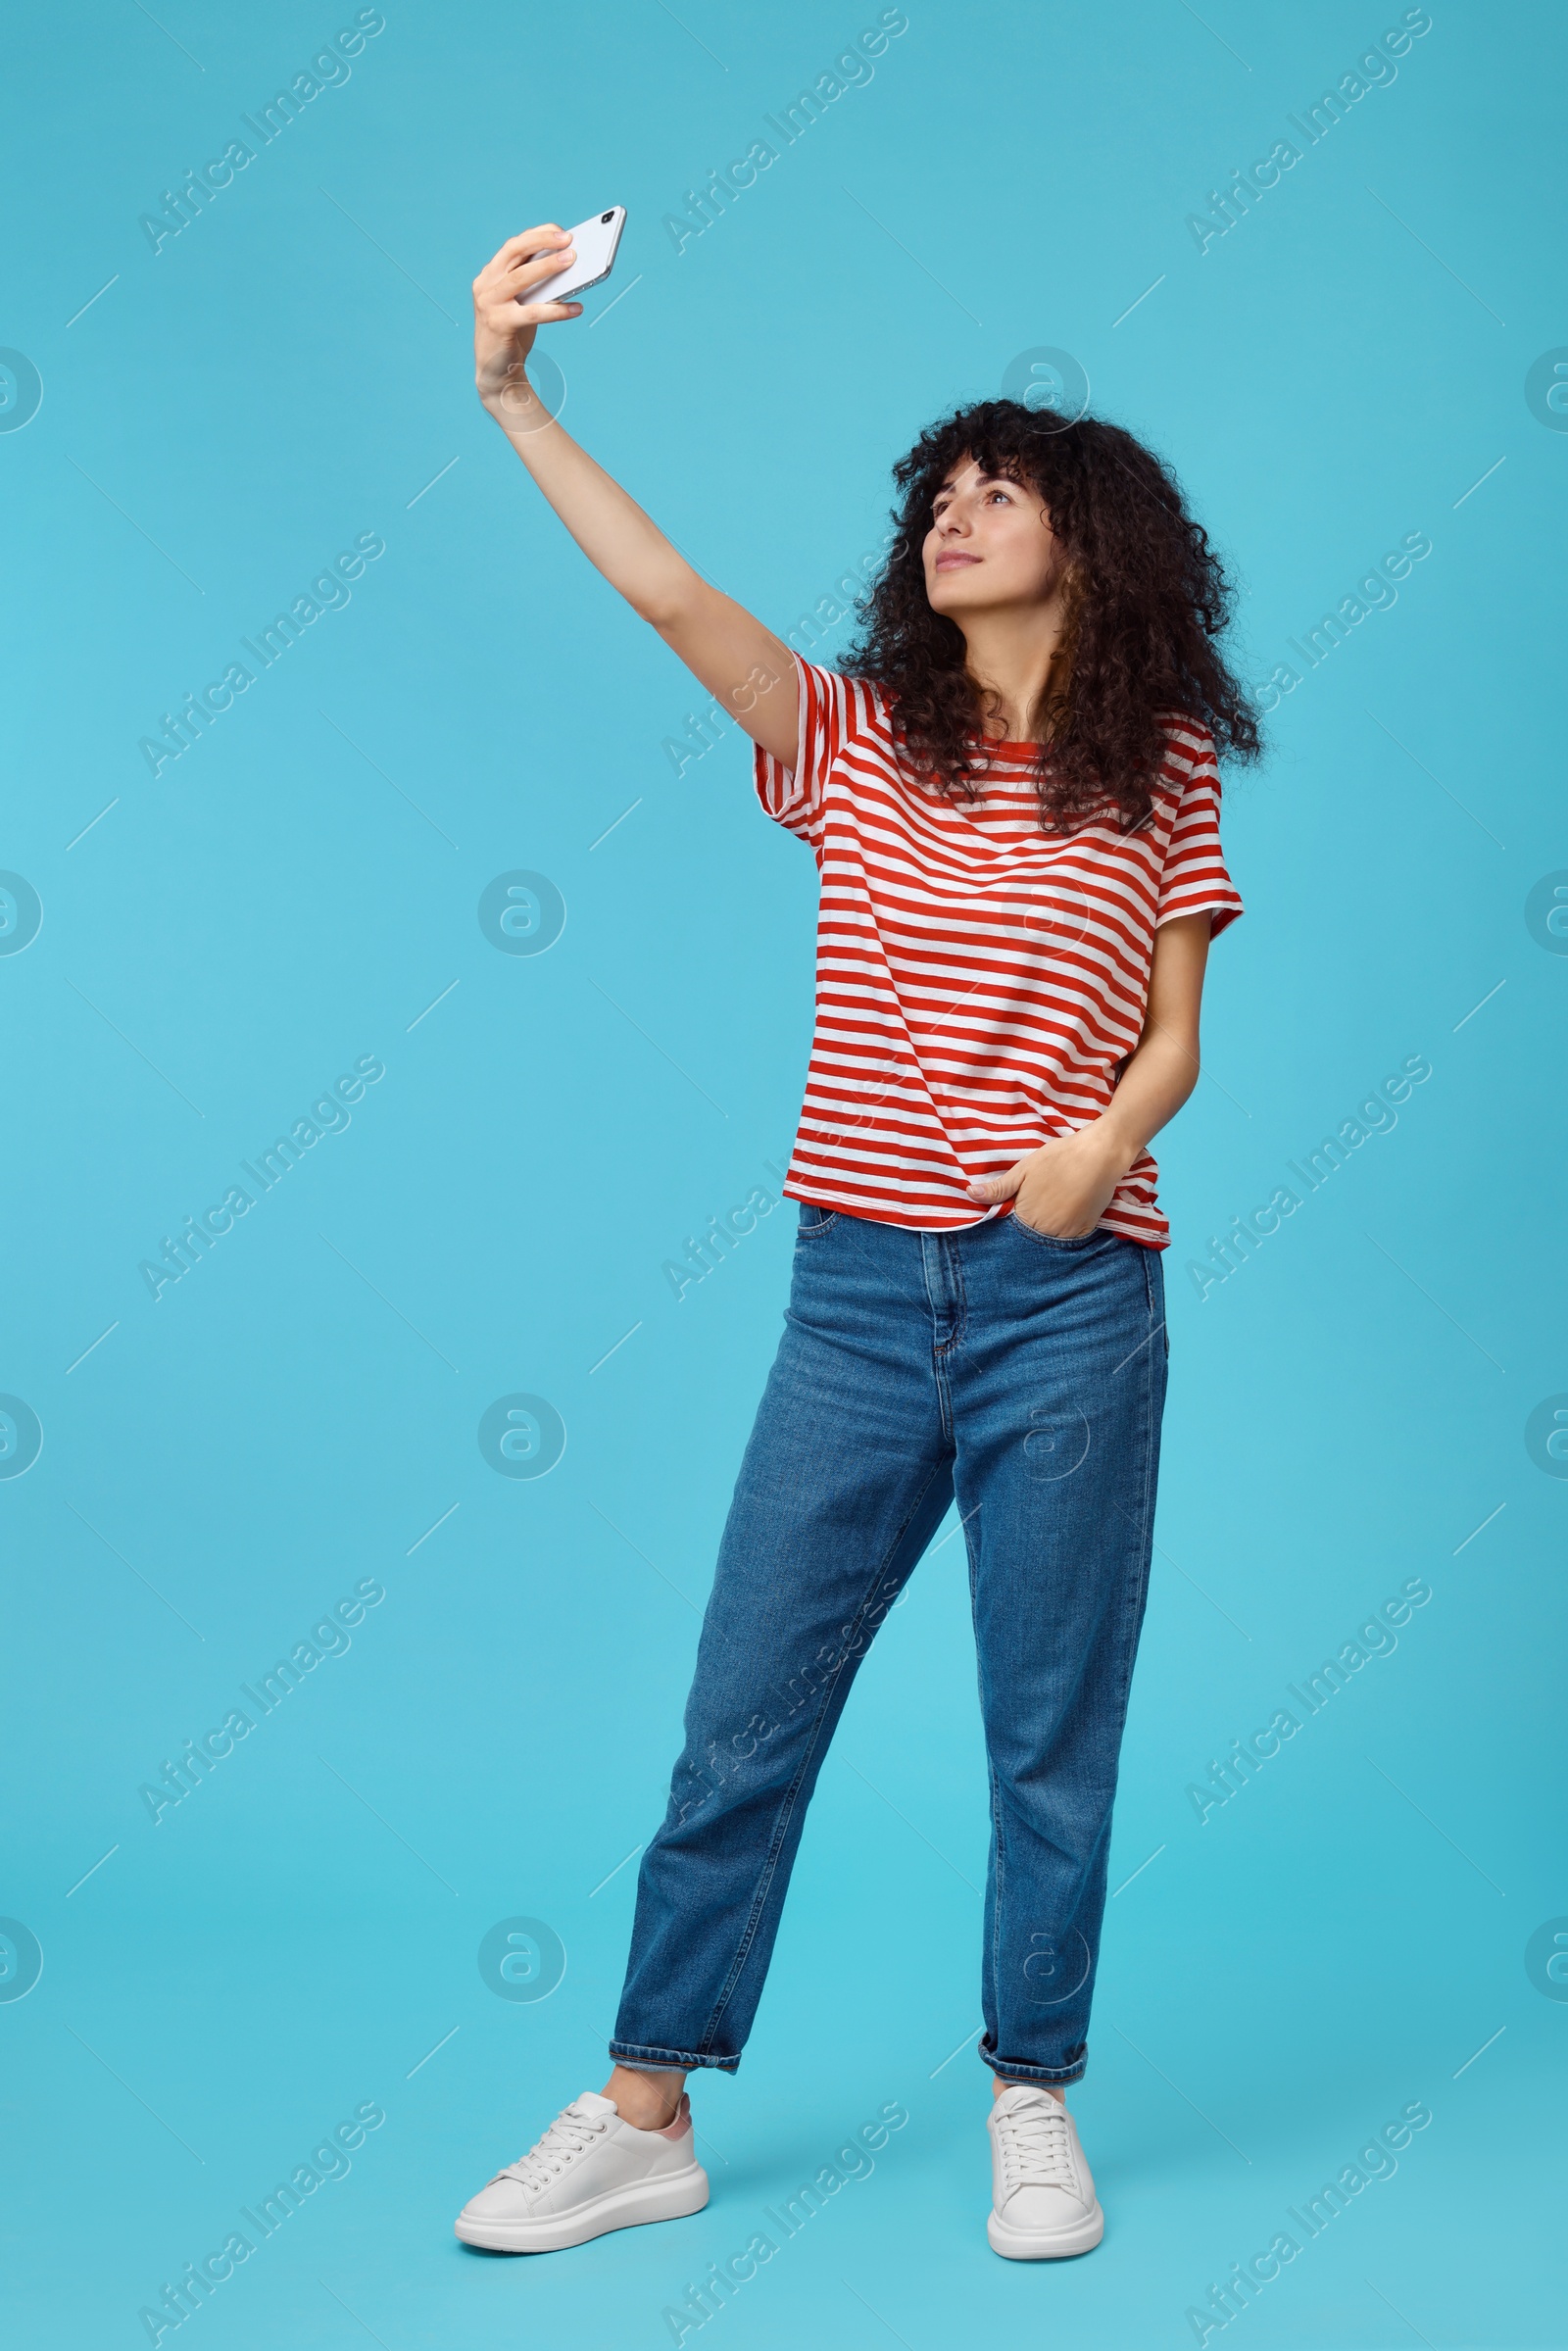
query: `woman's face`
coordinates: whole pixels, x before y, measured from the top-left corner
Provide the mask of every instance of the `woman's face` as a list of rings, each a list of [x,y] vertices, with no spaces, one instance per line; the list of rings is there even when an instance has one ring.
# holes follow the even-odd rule
[[[926,590],[931,608],[960,623],[968,612],[1044,606],[1060,590],[1064,572],[1062,557],[1041,496],[1033,487],[1004,476],[987,475],[966,457],[953,466],[933,499],[931,523],[922,548]]]

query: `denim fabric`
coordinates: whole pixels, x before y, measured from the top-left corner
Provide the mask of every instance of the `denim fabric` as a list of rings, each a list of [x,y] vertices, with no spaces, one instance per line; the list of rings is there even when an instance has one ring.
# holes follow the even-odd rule
[[[984,2063],[1009,2080],[1070,2082],[1082,2075],[1101,1931],[1120,1741],[1147,1591],[1168,1349],[1160,1253],[1103,1229],[1071,1241],[1041,1236],[1009,1214],[950,1233],[908,1230],[803,1203],[783,1336],[743,1460],[708,1603],[666,1815],[641,1861],[630,1959],[611,2053],[633,2065],[734,2070],[754,2021],[808,1804],[860,1658],[954,1500],[963,1521],[993,1807],[981,1972]]]

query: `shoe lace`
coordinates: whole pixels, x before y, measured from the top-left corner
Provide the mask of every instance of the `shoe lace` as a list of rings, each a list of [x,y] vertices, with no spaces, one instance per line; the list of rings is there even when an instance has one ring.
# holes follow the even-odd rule
[[[1031,2185],[1049,2185],[1076,2193],[1077,2181],[1072,2160],[1068,2122],[1065,2109],[1059,2102],[1043,2093],[1038,2099],[1006,2110],[997,2116],[997,2131],[1001,2146],[1004,2177],[1009,2189]]]
[[[578,2114],[569,2106],[557,2117],[530,2150],[497,2176],[514,2180],[534,2190],[549,2184],[551,2180],[608,2128],[608,2117],[595,2117]]]

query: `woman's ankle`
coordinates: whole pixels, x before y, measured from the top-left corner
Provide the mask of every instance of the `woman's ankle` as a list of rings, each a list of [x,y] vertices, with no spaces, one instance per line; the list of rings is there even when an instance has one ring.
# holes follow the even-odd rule
[[[651,2130],[668,2128],[680,2111],[685,2080],[684,2072],[668,2070],[645,2070],[616,2064],[602,2093],[613,2100],[620,2118],[636,2129]]]

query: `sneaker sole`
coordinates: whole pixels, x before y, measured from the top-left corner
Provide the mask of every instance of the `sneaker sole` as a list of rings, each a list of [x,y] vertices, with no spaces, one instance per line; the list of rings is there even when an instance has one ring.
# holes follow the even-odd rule
[[[987,2236],[992,2249],[1004,2258],[1023,2260],[1054,2259],[1075,2256],[1091,2250],[1102,2241],[1104,2227],[1103,2214],[1098,2202],[1084,2220],[1054,2231],[1033,2231],[1009,2228],[993,2210],[987,2222]]]
[[[488,2221],[458,2217],[454,2233],[464,2242],[483,2249],[522,2253],[565,2249],[621,2228],[691,2216],[709,2203],[710,2183],[702,2167],[695,2162],[685,2170],[608,2191],[575,2210],[531,2220]]]

